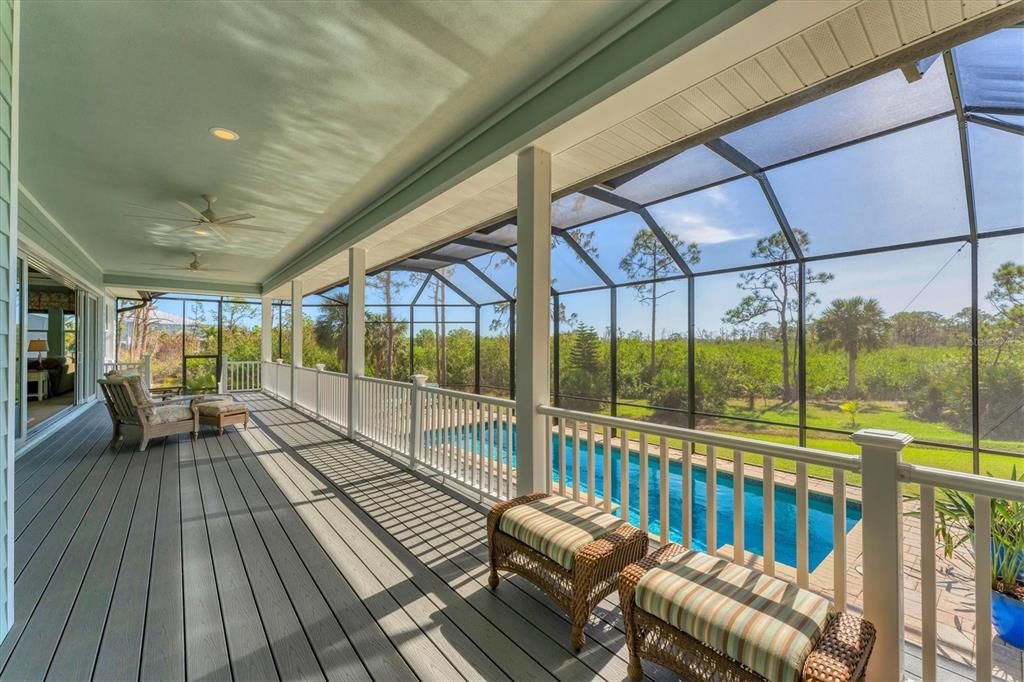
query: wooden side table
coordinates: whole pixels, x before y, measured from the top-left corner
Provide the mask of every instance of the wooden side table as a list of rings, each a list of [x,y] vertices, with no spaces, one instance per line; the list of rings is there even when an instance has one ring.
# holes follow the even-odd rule
[[[28,370],[26,374],[27,383],[36,382],[36,392],[27,391],[26,397],[34,397],[38,400],[45,400],[48,396],[49,373],[45,370]]]

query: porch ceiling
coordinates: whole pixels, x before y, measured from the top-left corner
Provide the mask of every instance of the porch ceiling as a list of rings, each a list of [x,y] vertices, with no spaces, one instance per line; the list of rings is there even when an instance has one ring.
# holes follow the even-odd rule
[[[169,2],[103,3],[32,2],[23,6],[21,67],[21,180],[108,274],[151,276],[153,262],[185,266],[197,250],[209,266],[230,271],[205,278],[256,286],[340,222],[383,193],[613,27],[625,27],[654,9],[646,3],[609,0],[569,3],[547,0],[527,3],[402,2],[392,3],[221,2],[190,5]],[[217,214],[254,213],[254,224],[283,229],[285,234],[249,233],[225,243],[215,236],[176,232],[152,219],[131,218],[126,215],[181,215],[180,200],[201,208],[200,193],[218,195]],[[207,131],[215,125],[236,130],[242,138],[236,143],[217,142]],[[185,282],[192,273],[164,271]]]
[[[854,2],[776,2],[604,100],[540,137],[538,142],[553,152],[553,188],[561,195],[648,162],[709,141],[785,109],[889,71],[977,35],[1022,19],[1022,2],[1015,0],[963,6],[938,0],[902,3],[861,0]],[[343,280],[348,275],[344,253],[325,259],[326,250],[355,244],[367,248],[367,267],[372,270],[512,216],[515,209],[515,159],[511,154],[380,228],[359,233],[360,223],[353,223],[346,232],[264,284],[264,291],[287,297],[286,280],[300,275],[306,292]]]

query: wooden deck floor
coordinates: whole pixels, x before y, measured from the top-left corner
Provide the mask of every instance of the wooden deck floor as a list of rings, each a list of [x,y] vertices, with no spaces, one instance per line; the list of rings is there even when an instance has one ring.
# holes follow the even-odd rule
[[[616,608],[607,601],[588,627],[589,643],[578,657],[568,647],[568,622],[537,590],[517,579],[503,581],[496,594],[486,588],[486,547],[482,508],[402,469],[293,410],[264,397],[249,396],[256,422],[247,432],[205,433],[195,442],[185,437],[157,440],[146,454],[134,452],[134,439],[112,449],[106,412],[98,405],[20,460],[16,469],[16,625],[0,647],[0,676],[4,679],[369,679],[624,679],[624,641]],[[665,671],[649,668],[653,680],[667,678]]]

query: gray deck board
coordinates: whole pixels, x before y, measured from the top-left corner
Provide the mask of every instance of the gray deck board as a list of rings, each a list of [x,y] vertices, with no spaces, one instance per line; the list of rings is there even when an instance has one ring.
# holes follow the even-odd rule
[[[77,420],[68,426],[68,430],[63,441],[55,447],[46,449],[38,454],[26,458],[23,466],[19,462],[18,467],[21,478],[15,482],[15,492],[16,508],[44,482],[49,479],[53,470],[61,465],[70,457],[76,455],[80,458],[83,453],[77,445],[83,440],[87,440],[91,431],[102,428],[101,424],[84,420]]]
[[[626,675],[622,623],[613,599],[604,601],[587,627],[588,645],[577,656],[568,645],[569,625],[563,613],[533,586],[518,578],[503,579],[496,593],[488,589],[484,507],[341,436],[297,411],[263,396],[245,396],[255,416],[249,430],[204,431],[195,443],[186,434],[154,441],[148,453],[137,453],[134,439],[109,447],[109,421],[101,405],[93,408],[18,461],[15,472],[21,503],[17,511],[15,625],[0,647],[0,679],[106,680],[241,679],[417,680],[496,679],[620,680]],[[662,668],[644,666],[651,680],[668,679]]]
[[[178,458],[183,578],[184,589],[186,672],[189,679],[207,678],[216,680],[232,678],[232,672],[221,602],[198,476],[195,465],[191,442],[178,438]]]
[[[284,612],[290,626],[282,628],[276,618],[266,620],[269,635],[287,645],[290,639],[298,639],[294,633],[305,633],[306,641],[297,645],[303,662],[307,654],[316,657],[317,669],[331,679],[365,679],[367,672],[310,573],[274,518],[272,512],[247,471],[232,471],[230,459],[240,459],[232,443],[226,439],[208,440],[210,453],[238,535],[247,567],[254,566],[268,575],[260,579],[260,584],[267,583],[266,594],[254,583],[258,598],[274,597],[260,610],[275,613]],[[286,672],[282,663],[282,677],[292,677],[293,673]],[[301,626],[293,621],[291,610]],[[291,653],[286,649],[280,659]],[[313,674],[311,665],[308,674]]]
[[[69,614],[75,603],[102,534],[115,509],[118,496],[130,470],[141,475],[142,467],[136,464],[141,458],[115,457],[112,465],[76,529],[51,578],[21,636],[31,646],[17,648],[5,664],[3,672],[15,679],[41,679],[45,674]]]
[[[124,663],[125,667],[138,666],[140,680],[180,680],[186,677],[185,655],[184,596],[179,468],[181,436],[165,439],[150,566],[144,577],[140,576],[136,580],[144,580],[147,587],[141,661]],[[117,662],[104,663],[106,655],[117,656],[116,651],[105,654],[101,647],[101,659],[96,670],[107,669],[117,666]],[[117,618],[119,614],[113,613],[109,618]],[[114,677],[105,679],[132,679]]]
[[[34,613],[37,605],[49,586],[52,577],[96,497],[100,488],[116,459],[114,451],[104,453],[77,490],[69,491],[69,499],[66,504],[50,501],[57,514],[52,524],[47,525],[45,536],[31,538],[31,544],[24,542],[24,537],[15,540],[16,579],[15,586],[15,621],[11,630],[0,645],[0,674]],[[27,570],[18,570],[18,564]]]
[[[94,675],[101,680],[125,680],[138,678],[146,616],[147,598],[164,459],[170,447],[165,441],[151,446],[124,551],[102,630],[102,638],[95,654]]]
[[[15,524],[15,538],[24,545],[32,545],[32,538],[43,538],[63,511],[63,504],[65,506],[107,451],[107,444],[94,441],[81,458],[68,463],[71,468],[67,476],[62,476],[64,469],[59,470],[57,475],[50,478],[35,494],[16,509]],[[16,558],[16,566],[18,571],[25,565]],[[28,531],[28,537],[21,537]],[[24,560],[28,555],[21,555]]]
[[[91,678],[94,663],[117,578],[123,559],[129,532],[145,471],[154,454],[150,452],[138,457],[132,457],[89,564],[75,600],[66,621],[54,654],[49,663],[49,674],[56,679],[69,680],[87,680]]]
[[[400,652],[405,646],[395,647],[363,601],[358,596],[351,585],[333,563],[323,547],[254,455],[237,434],[231,433],[229,438],[240,458],[231,458],[231,466],[244,489],[255,498],[256,492],[262,495],[288,543],[292,545],[329,606],[336,619],[372,676],[378,679],[411,680],[417,679]],[[273,537],[276,545],[281,539],[266,513],[257,513],[256,518],[266,539]]]
[[[203,509],[214,567],[214,572],[233,675],[241,679],[265,680],[279,678],[261,614],[257,608],[254,593],[244,566],[210,461],[205,455],[205,441],[192,442],[192,461],[199,483]]]
[[[513,641],[482,618],[449,588],[410,555],[391,537],[367,526],[357,509],[345,504],[332,494],[318,494],[325,486],[325,480],[314,477],[304,466],[293,460],[281,460],[281,472],[302,488],[307,500],[312,503],[337,530],[338,535],[363,562],[386,581],[390,592],[402,603],[408,605],[408,611],[435,644],[463,674],[488,679],[551,679],[550,673],[524,653]],[[495,659],[501,660],[506,667],[502,668]]]
[[[253,597],[279,676],[283,679],[325,679],[322,670],[281,579],[256,527],[251,514],[230,472],[217,472],[217,468],[225,469],[221,447],[216,438],[204,438],[197,441],[195,449],[197,461],[203,469],[209,468],[208,478],[212,475],[222,498],[225,521],[236,539],[238,567],[243,571]],[[267,672],[257,674],[269,676]]]

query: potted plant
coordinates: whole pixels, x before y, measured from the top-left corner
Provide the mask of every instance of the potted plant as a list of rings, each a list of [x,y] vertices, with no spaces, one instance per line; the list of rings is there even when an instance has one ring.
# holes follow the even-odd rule
[[[992,576],[992,622],[997,634],[1005,641],[1019,648],[1024,648],[1024,503],[993,498],[990,503]],[[962,555],[973,568],[974,556],[974,498],[959,491],[942,489],[936,496],[936,537],[942,543],[944,556],[950,558],[957,554]],[[1011,475],[1014,481],[1024,481],[1024,475],[1018,477],[1014,467]]]

